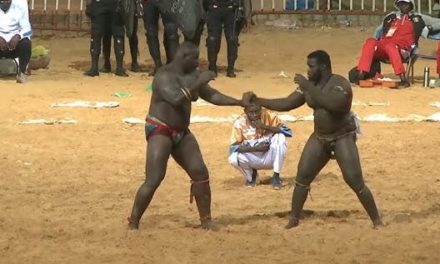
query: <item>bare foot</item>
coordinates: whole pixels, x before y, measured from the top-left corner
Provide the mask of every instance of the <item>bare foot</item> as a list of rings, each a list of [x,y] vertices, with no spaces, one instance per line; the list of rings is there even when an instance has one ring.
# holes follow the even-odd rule
[[[295,227],[299,225],[299,219],[298,219],[295,217],[290,217],[288,224],[285,227],[285,229],[290,229]]]
[[[139,223],[138,221],[134,221],[129,217],[127,218],[128,222],[128,229],[131,230],[135,230],[139,229]]]
[[[373,221],[373,229],[380,229],[386,226],[385,225],[380,219],[376,219],[378,220]]]
[[[201,225],[202,229],[213,231],[218,231],[219,229],[219,228],[211,219],[207,219],[205,220],[201,220]]]

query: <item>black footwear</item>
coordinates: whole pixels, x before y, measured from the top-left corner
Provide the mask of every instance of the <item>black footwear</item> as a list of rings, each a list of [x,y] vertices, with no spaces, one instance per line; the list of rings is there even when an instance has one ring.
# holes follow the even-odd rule
[[[228,69],[227,72],[226,76],[230,78],[235,78],[236,76],[236,75],[233,69],[231,70]]]
[[[251,188],[256,187],[256,182],[254,181],[247,181],[246,179],[245,186]]]
[[[133,72],[138,72],[140,71],[140,67],[139,64],[135,63],[132,63],[131,66],[130,70]]]
[[[91,77],[98,76],[99,76],[99,71],[98,64],[99,54],[92,54],[91,59],[91,66],[89,70],[84,73],[84,75],[91,76]]]
[[[271,179],[271,183],[274,190],[279,190],[283,187],[282,183],[283,183],[282,179],[279,177],[272,177]]]
[[[215,77],[217,77],[218,72],[217,67],[216,65],[209,65],[208,70],[214,72],[215,73]]]
[[[160,68],[156,66],[153,70],[153,72],[151,72],[147,75],[151,76],[155,76],[157,72],[159,69]]]
[[[90,76],[92,77],[99,76],[99,72],[97,68],[95,69],[96,68],[91,68],[91,69],[85,72],[84,75]]]
[[[412,85],[407,81],[401,81],[399,84],[398,89],[405,89],[410,87]]]
[[[252,176],[252,182],[256,183],[257,182],[258,172],[256,169],[253,169]]]
[[[101,68],[100,71],[100,72],[105,73],[110,73],[111,71],[111,67],[109,66],[110,67],[105,66]]]
[[[399,84],[399,87],[397,88],[402,89],[407,88],[411,86],[410,82],[407,80],[409,79],[407,79],[405,74],[400,74],[399,76],[401,80]]]
[[[245,185],[247,187],[256,187],[257,183],[258,173],[258,171],[254,169],[252,171],[252,181],[250,181],[246,180]]]
[[[115,72],[115,75],[122,77],[127,77],[129,76],[123,68],[117,68]]]

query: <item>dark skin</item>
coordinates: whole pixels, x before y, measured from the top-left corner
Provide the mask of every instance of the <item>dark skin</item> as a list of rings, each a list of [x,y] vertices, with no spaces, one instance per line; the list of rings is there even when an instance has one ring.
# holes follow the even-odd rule
[[[13,36],[9,42],[8,42],[0,36],[0,51],[4,51],[8,49],[11,50],[15,50],[16,47],[21,39],[20,35],[17,34]],[[1,9],[5,12],[7,12],[11,6],[12,0],[0,0],[0,9]]]
[[[157,73],[153,82],[154,87],[149,110],[149,115],[157,118],[169,126],[177,129],[186,130],[190,124],[191,106],[191,101],[187,99],[181,91],[181,87],[186,87],[190,92],[193,101],[199,97],[215,105],[234,106],[242,106],[241,101],[225,95],[208,85],[209,81],[213,80],[215,73],[207,71],[201,73],[197,70],[199,59],[199,51],[194,44],[186,42],[181,45],[173,62],[161,68]],[[215,226],[211,218],[211,195],[208,171],[202,156],[197,140],[192,133],[187,133],[176,146],[167,135],[154,135],[148,140],[146,167],[146,179],[137,192],[128,227],[132,229],[138,229],[140,219],[150,203],[156,190],[166,175],[167,163],[170,156],[185,170],[193,182],[199,183],[193,185],[193,191],[199,213],[202,228],[214,230]]]
[[[261,110],[262,110],[260,105],[250,105],[245,107],[245,113],[251,125],[257,129],[269,131],[273,133],[277,133],[281,132],[279,127],[268,126],[263,123],[261,119]],[[238,152],[242,153],[249,152],[264,152],[268,151],[270,147],[270,143],[266,142],[262,142],[254,146],[252,146],[240,145],[238,151]]]
[[[332,74],[331,70],[327,65],[318,63],[317,58],[308,58],[308,80],[300,74],[296,74],[294,82],[299,85],[298,89],[285,98],[273,99],[258,98],[251,92],[244,94],[243,102],[246,104],[251,101],[256,102],[269,109],[280,111],[288,111],[299,107],[306,103],[314,111],[314,132],[309,138],[304,148],[298,165],[296,181],[292,199],[292,209],[289,221],[285,228],[289,229],[298,226],[300,215],[307,197],[310,184],[331,158],[331,154],[318,139],[317,135],[331,135],[343,128],[352,120],[351,112],[352,92],[349,82],[341,76]],[[335,141],[334,154],[337,162],[342,172],[344,180],[356,194],[367,212],[375,227],[382,225],[381,220],[372,195],[370,191],[363,181],[362,171],[354,135],[342,137]]]
[[[400,1],[402,2],[398,2],[396,6],[397,6],[397,8],[404,14],[408,14],[412,9],[413,11],[413,5],[410,3],[404,2]]]

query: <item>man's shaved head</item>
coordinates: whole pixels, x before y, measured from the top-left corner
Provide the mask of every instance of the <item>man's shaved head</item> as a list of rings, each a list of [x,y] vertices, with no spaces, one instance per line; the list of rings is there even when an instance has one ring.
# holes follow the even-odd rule
[[[178,51],[177,49],[176,57],[184,58],[184,57],[197,53],[198,56],[199,51],[197,46],[194,43],[186,41],[180,45]]]
[[[189,72],[197,69],[198,65],[199,56],[199,52],[198,48],[194,43],[190,42],[183,42],[178,49],[176,54],[175,59],[177,63],[182,65],[183,69],[185,72]]]

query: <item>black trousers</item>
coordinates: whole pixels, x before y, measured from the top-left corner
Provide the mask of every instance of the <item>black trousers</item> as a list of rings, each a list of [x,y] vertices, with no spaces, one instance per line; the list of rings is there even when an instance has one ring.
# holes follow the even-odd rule
[[[19,41],[19,42],[14,50],[10,50],[0,51],[0,58],[6,58],[13,59],[18,58],[19,60],[19,68],[20,72],[25,73],[31,57],[32,48],[31,47],[31,42],[28,38],[24,38]]]
[[[148,0],[143,2],[144,18],[143,16],[145,31],[146,29],[146,36],[150,54],[156,66],[160,67],[161,65],[160,48],[158,36],[159,22],[159,17],[161,17],[164,28],[163,43],[166,51],[167,63],[171,62],[178,48],[179,44],[178,29],[177,24],[168,17],[160,12],[158,5],[158,0]]]
[[[222,32],[223,28],[227,44],[227,51],[228,69],[233,69],[238,55],[238,37],[240,28],[237,27],[236,18],[235,8],[231,7],[220,7],[210,6],[208,10],[207,17],[208,39],[207,37],[208,59],[211,70],[216,69],[217,56],[220,49]]]
[[[117,66],[117,70],[123,70],[123,58],[125,50],[124,45],[125,37],[124,39],[125,31],[122,17],[118,10],[119,8],[117,0],[93,0],[90,6],[91,24],[91,38],[90,51],[92,62],[90,73],[94,75],[98,73],[98,65],[99,55],[101,51],[101,44],[103,39],[106,34],[106,28],[109,23],[111,26],[111,32],[114,39],[114,47]]]
[[[106,18],[107,20],[105,34],[103,37],[103,41],[102,43],[103,47],[102,49],[104,57],[105,63],[109,63],[110,58],[111,40],[112,36],[112,32],[111,15]],[[132,63],[138,64],[137,63],[137,57],[139,53],[138,44],[138,38],[137,34],[138,24],[138,18],[136,17],[133,22],[133,34],[129,37],[130,55],[131,53]]]
[[[101,45],[103,37],[106,35],[108,25],[110,25],[111,33],[115,40],[115,51],[118,46],[123,45],[125,31],[123,22],[122,17],[117,10],[118,6],[116,0],[103,0],[99,1],[93,0],[91,7],[91,47],[91,55],[99,55],[101,50]],[[118,39],[119,44],[120,45],[116,45],[116,39]]]
[[[183,40],[188,41],[193,43],[198,47],[199,47],[201,39],[201,37],[203,33],[203,31],[206,21],[207,20],[204,19],[200,20],[198,27],[197,27],[193,38],[189,39],[191,38],[184,37],[186,38]]]

